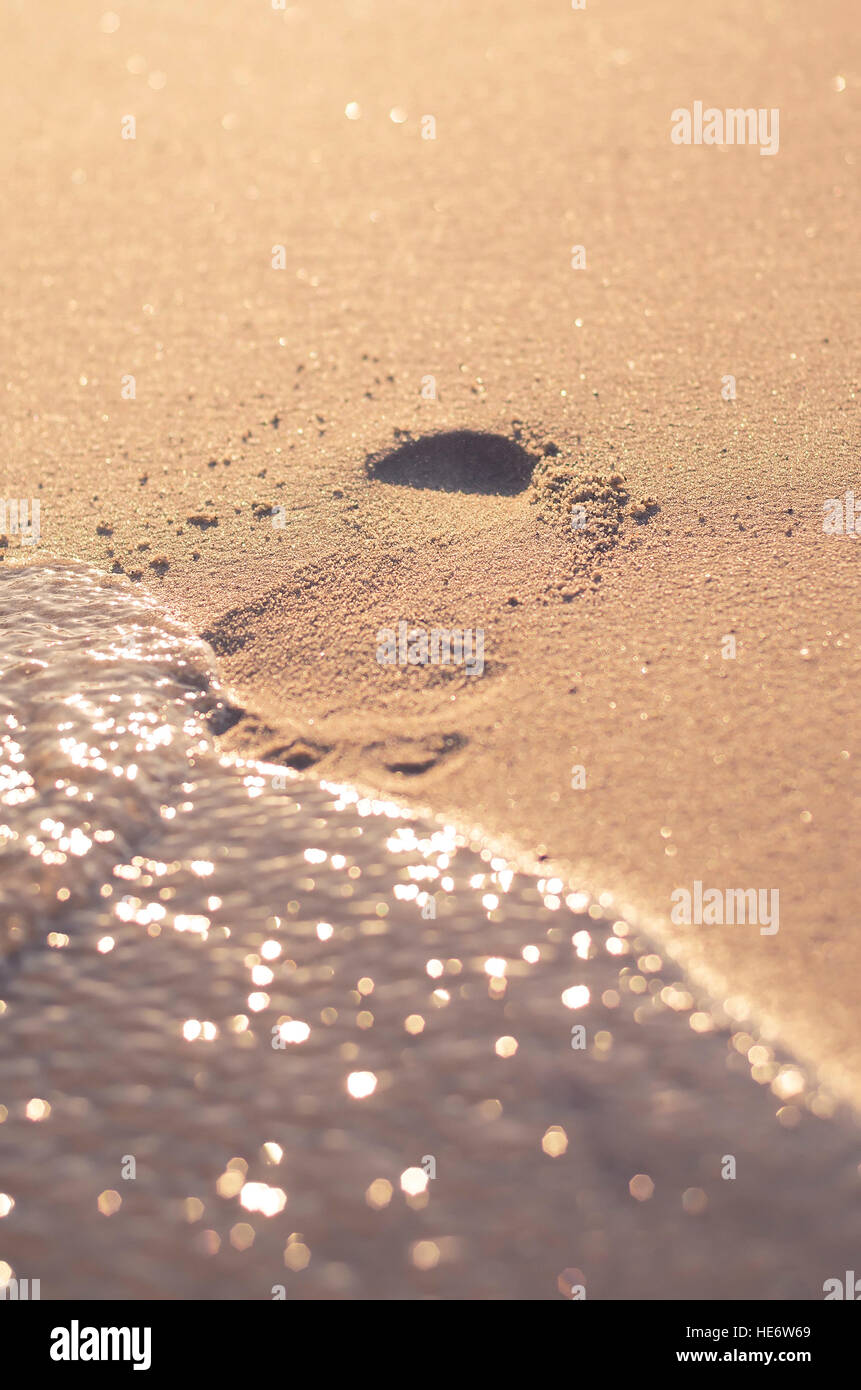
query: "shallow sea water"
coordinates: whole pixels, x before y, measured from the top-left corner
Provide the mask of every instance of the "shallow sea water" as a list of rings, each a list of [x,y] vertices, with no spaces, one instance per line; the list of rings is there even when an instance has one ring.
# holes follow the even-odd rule
[[[225,708],[209,649],[167,618],[141,590],[83,565],[39,562],[0,570],[0,1278],[40,1278],[42,1297],[268,1299],[282,1286],[286,1298],[562,1298],[580,1283],[589,1298],[821,1298],[823,1281],[856,1267],[861,1229],[859,1125],[745,1022],[745,1001],[699,999],[650,940],[570,884],[517,873],[488,845],[350,790],[219,754],[215,733]]]

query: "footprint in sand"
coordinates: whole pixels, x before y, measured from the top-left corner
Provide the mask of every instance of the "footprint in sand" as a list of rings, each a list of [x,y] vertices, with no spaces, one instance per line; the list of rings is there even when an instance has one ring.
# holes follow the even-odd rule
[[[564,457],[558,445],[515,420],[511,423],[513,437],[473,431],[454,431],[418,437],[397,429],[394,436],[401,441],[394,450],[368,456],[364,467],[369,478],[391,485],[451,493],[513,497],[530,489],[529,501],[537,506],[537,520],[560,524],[581,550],[606,551],[628,523],[645,524],[659,508],[654,497],[633,498],[622,472],[596,473],[578,460]]]
[[[539,592],[541,583],[595,569],[602,556],[658,509],[653,499],[634,500],[622,473],[599,474],[516,420],[510,435],[461,430],[419,436],[396,429],[394,447],[370,455],[332,514],[332,555],[325,561],[306,565],[251,604],[224,614],[205,635],[231,671],[231,658],[239,654],[271,672],[293,707],[296,722],[289,728],[274,706],[231,731],[230,744],[274,762],[372,780],[385,786],[424,780],[442,765],[465,756],[468,743],[461,721],[468,707],[473,728],[515,645],[511,624],[516,605],[499,607],[498,575]],[[400,626],[415,632],[485,631],[488,643],[480,679],[455,662],[402,659],[382,666],[376,656],[379,634]],[[524,564],[537,523],[547,529],[546,575]],[[344,535],[345,518],[358,528]],[[355,673],[361,673],[357,703]]]

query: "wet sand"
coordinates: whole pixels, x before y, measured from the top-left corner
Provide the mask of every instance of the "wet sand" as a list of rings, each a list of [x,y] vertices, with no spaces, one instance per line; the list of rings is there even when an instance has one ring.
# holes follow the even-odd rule
[[[0,160],[14,218],[0,269],[6,414],[3,495],[41,499],[41,552],[85,559],[143,581],[212,644],[244,717],[227,736],[238,751],[276,757],[455,818],[570,874],[656,933],[718,1000],[742,996],[784,1045],[850,1100],[861,1098],[861,1049],[855,1020],[861,948],[852,910],[857,888],[857,536],[823,534],[823,503],[857,484],[857,49],[850,5],[832,0],[805,12],[732,3],[707,16],[673,0],[571,11],[559,4],[317,5],[279,11],[218,0],[201,15],[164,3],[123,7],[116,27],[99,5],[73,15],[37,2],[14,7],[2,59],[8,136]],[[483,628],[487,657],[481,678],[377,664],[377,632],[398,624]],[[672,109],[699,101],[781,110],[781,149],[677,147],[669,139]],[[767,938],[754,927],[671,927],[670,894],[692,884],[780,890],[780,933]],[[406,440],[467,429],[525,448],[534,470],[518,482],[450,442],[421,467],[378,466]],[[594,498],[621,474],[627,502],[606,501],[605,526],[580,536],[549,506],[533,471],[550,461]],[[571,269],[572,246],[586,247],[586,269]],[[425,115],[436,119],[436,139],[421,139]],[[585,768],[586,788],[572,789],[572,766]],[[136,139],[120,138],[133,113]]]

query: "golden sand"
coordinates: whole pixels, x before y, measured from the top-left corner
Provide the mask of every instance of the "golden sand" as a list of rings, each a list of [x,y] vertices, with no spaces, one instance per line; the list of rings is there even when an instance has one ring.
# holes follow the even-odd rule
[[[857,536],[823,533],[823,507],[858,484],[857,70],[845,65],[852,6],[835,0],[797,11],[732,2],[710,17],[680,0],[570,10],[562,3],[298,4],[281,11],[229,1],[65,8],[35,0],[13,7],[1,58],[6,123],[0,171],[10,219],[0,269],[5,405],[3,496],[41,501],[41,553],[83,559],[139,580],[210,640],[245,716],[229,734],[233,746],[371,787],[480,827],[637,911],[717,993],[747,998],[800,1059],[820,1064],[833,1085],[861,1097],[861,1050],[856,1021],[861,946],[854,927],[857,874]],[[698,101],[781,110],[780,151],[673,144],[670,112]],[[486,636],[483,675],[377,662],[377,633],[405,621],[413,628],[481,628]],[[671,926],[671,893],[694,882],[780,891],[780,928]],[[581,504],[595,525],[573,531],[568,509]],[[428,438],[458,432],[495,436],[483,444]]]

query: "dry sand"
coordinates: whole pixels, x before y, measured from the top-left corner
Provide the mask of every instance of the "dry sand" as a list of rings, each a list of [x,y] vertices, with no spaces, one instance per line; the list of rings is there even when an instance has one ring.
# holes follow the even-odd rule
[[[560,0],[290,5],[118,3],[115,24],[98,3],[72,7],[34,0],[11,5],[1,62],[5,129],[0,168],[11,219],[0,269],[6,421],[2,496],[41,499],[41,552],[85,559],[138,578],[211,640],[245,717],[229,732],[232,745],[384,791],[482,829],[628,907],[666,936],[672,890],[681,884],[780,890],[780,932],[764,937],[756,926],[672,928],[677,953],[722,996],[742,995],[839,1090],[861,1102],[861,1044],[854,1016],[861,962],[857,898],[857,537],[823,534],[823,502],[858,489],[857,123],[861,75],[854,7],[844,0],[803,7],[733,1],[704,10],[678,0],[568,7]],[[377,630],[411,625],[484,628],[487,664],[481,677],[376,663]],[[780,109],[780,152],[671,144],[671,111],[695,103]],[[574,535],[546,485],[560,471],[601,523]],[[496,443],[438,436],[456,430],[499,437]],[[586,269],[571,269],[572,246],[586,247]],[[586,789],[571,789],[571,766],[585,768]],[[120,138],[125,116],[136,117],[135,140]],[[736,637],[736,659],[721,657],[726,634]],[[736,400],[721,398],[726,376],[737,379]]]

